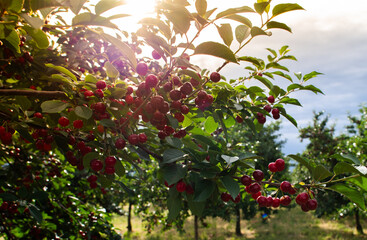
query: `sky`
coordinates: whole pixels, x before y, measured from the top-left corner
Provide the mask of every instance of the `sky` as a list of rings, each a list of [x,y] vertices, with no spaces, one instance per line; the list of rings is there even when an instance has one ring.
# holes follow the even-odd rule
[[[293,29],[293,34],[280,30],[273,30],[271,37],[262,36],[256,38],[244,49],[238,54],[242,56],[251,56],[265,58],[267,54],[266,48],[280,49],[283,45],[288,45],[291,50],[290,54],[295,55],[299,61],[285,63],[291,72],[301,72],[305,74],[312,71],[317,71],[324,74],[309,81],[323,91],[325,95],[309,93],[295,93],[293,97],[299,99],[303,107],[287,106],[287,110],[297,121],[300,128],[305,127],[312,122],[313,112],[323,111],[330,116],[330,124],[335,124],[337,134],[342,133],[348,123],[348,115],[358,115],[358,110],[362,103],[367,104],[366,90],[367,86],[367,16],[366,12],[367,6],[367,0],[346,1],[342,0],[273,0],[272,4],[285,3],[297,3],[307,10],[285,13],[274,20],[285,23]],[[298,129],[283,118],[281,126],[282,139],[287,141],[283,149],[284,154],[291,154],[303,152],[308,141],[301,142],[298,137]],[[154,10],[154,0],[127,0],[127,5],[123,8],[132,14],[137,16],[123,21],[131,21],[130,26],[134,32],[137,26],[132,23],[139,17],[146,16]],[[208,9],[219,6],[221,8],[237,7],[245,5],[251,6],[254,2],[253,0],[208,0]],[[192,61],[203,68],[207,68],[213,71],[223,62],[219,59],[211,58],[209,62],[207,56],[200,55],[192,58]],[[222,73],[228,78],[234,78],[244,76],[246,72],[243,65],[228,64]],[[220,39],[215,29],[209,29],[201,35],[201,41]],[[252,19],[256,24],[256,19]]]

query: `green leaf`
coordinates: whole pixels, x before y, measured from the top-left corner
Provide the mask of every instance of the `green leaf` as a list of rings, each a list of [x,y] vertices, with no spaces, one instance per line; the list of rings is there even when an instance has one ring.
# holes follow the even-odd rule
[[[292,33],[292,31],[290,27],[283,23],[278,22],[274,21],[271,21],[267,23],[267,27],[268,29],[272,29],[276,28],[285,30]]]
[[[319,75],[321,75],[323,74],[315,71],[312,72],[307,74],[303,76],[303,81],[305,82],[312,78],[313,78]]]
[[[69,5],[72,12],[76,15],[78,14],[83,6],[87,0],[72,0]]]
[[[359,177],[349,179],[349,180],[346,181],[349,182],[357,186],[367,192],[367,178],[363,176],[359,176]]]
[[[241,23],[245,25],[249,28],[253,27],[252,26],[252,22],[247,18],[240,15],[234,14],[232,15],[230,15],[224,18],[229,19],[230,19]]]
[[[262,29],[258,27],[252,27],[251,30],[251,36],[253,37],[257,36],[262,35],[268,36],[268,34]]]
[[[221,26],[216,26],[219,34],[224,42],[228,47],[230,46],[233,40],[233,32],[230,24],[226,23],[227,24],[221,24]]]
[[[302,85],[298,84],[294,83],[296,84],[292,84],[287,87],[287,90],[288,92],[295,89],[301,89],[304,87]]]
[[[251,62],[253,64],[258,68],[262,68],[261,67],[262,60],[254,57],[247,56],[243,56],[243,57],[238,58],[238,60],[243,61]]]
[[[302,73],[300,72],[296,73],[293,74],[296,76],[300,81],[302,77]]]
[[[10,193],[4,192],[5,193],[0,193],[0,198],[4,201],[17,201],[18,199],[18,197]]]
[[[188,206],[193,216],[194,215],[200,217],[202,216],[204,209],[206,205],[206,202],[194,202],[193,199],[193,195],[189,195],[187,196],[188,200]]]
[[[172,163],[177,161],[183,158],[184,158],[185,154],[183,151],[176,149],[168,149],[164,151],[163,156],[163,163]]]
[[[11,2],[9,6],[7,8],[8,11],[18,13],[22,10],[23,6],[24,0],[11,0]]]
[[[26,97],[24,96],[16,96],[15,99],[16,103],[19,104],[23,111],[25,111],[29,109],[32,105],[31,101]]]
[[[361,163],[359,159],[352,155],[348,154],[335,154],[330,157],[333,158],[334,158],[340,161],[342,161],[355,164],[356,165],[361,165]]]
[[[19,125],[17,125],[16,124],[15,129],[23,138],[32,143],[34,142],[34,140],[32,136],[30,134],[27,129]]]
[[[25,13],[20,14],[20,16],[30,25],[35,29],[39,29],[44,25],[44,21],[41,19],[37,17],[33,17]]]
[[[167,205],[169,212],[167,217],[167,221],[170,222],[177,218],[182,207],[182,199],[178,196],[180,195],[172,195],[170,194],[167,201]]]
[[[85,12],[75,16],[72,20],[72,25],[75,26],[83,25],[87,26],[91,25],[98,26],[102,26],[112,28],[118,28],[118,27],[107,19],[107,18],[97,15],[87,12]]]
[[[102,119],[101,121],[100,119],[100,124],[105,127],[109,127],[111,128],[115,127],[115,122],[113,120],[109,119]]]
[[[175,9],[175,10],[170,12],[166,12],[165,15],[170,22],[172,22],[173,26],[174,26],[176,31],[182,34],[186,33],[189,29],[191,24],[190,25],[191,18],[190,14],[185,7],[182,9]]]
[[[279,102],[280,103],[290,104],[300,106],[302,106],[298,100],[293,98],[286,97],[282,98]]]
[[[127,44],[112,36],[104,33],[101,33],[100,36],[101,36],[107,41],[113,44],[116,48],[120,50],[120,53],[127,57],[127,58],[135,70],[137,63],[137,61],[135,55],[135,53]]]
[[[256,75],[256,76],[253,77],[262,83],[268,88],[271,90],[273,87],[273,85],[267,78]]]
[[[217,14],[216,18],[218,19],[219,18],[226,17],[234,14],[248,12],[256,12],[253,9],[247,6],[243,6],[243,7],[234,8],[230,8]]]
[[[119,76],[119,72],[110,62],[106,62],[104,66],[106,69],[107,76],[110,78],[115,79]]]
[[[123,182],[119,181],[116,181],[116,183],[120,185],[124,191],[125,191],[127,192],[129,196],[136,196],[136,194],[133,190],[126,186]]]
[[[49,41],[46,34],[40,29],[35,29],[29,26],[23,26],[23,28],[33,39],[39,48],[43,49],[47,49],[49,45]]]
[[[312,173],[313,177],[316,181],[320,181],[324,179],[333,175],[330,171],[329,171],[322,165],[317,165],[314,169]]]
[[[245,25],[240,25],[236,27],[235,32],[236,40],[241,44],[250,34],[250,30],[251,32],[250,28]]]
[[[301,89],[304,90],[308,90],[313,92],[317,94],[318,93],[324,94],[320,89],[312,85],[308,85],[306,86],[305,86]]]
[[[299,10],[303,10],[305,9],[300,6],[301,5],[289,3],[284,3],[286,4],[279,4],[274,7],[272,11],[273,16],[272,17],[276,16],[283,13],[290,11]]]
[[[205,130],[207,133],[211,133],[215,131],[218,127],[219,123],[215,122],[214,118],[211,115],[210,118],[209,116],[205,122]]]
[[[107,188],[111,186],[113,182],[112,179],[108,178],[104,175],[99,175],[99,176],[98,180],[103,188]]]
[[[81,106],[77,106],[75,109],[75,111],[76,115],[82,118],[87,119],[91,118],[93,114],[93,112],[89,107]]]
[[[213,193],[216,187],[216,184],[212,181],[206,179],[198,181],[195,185],[195,189],[194,200],[196,202],[202,202],[208,199]]]
[[[280,114],[283,116],[289,121],[296,127],[298,126],[297,122],[293,117],[286,113],[281,112]]]
[[[361,193],[357,190],[349,187],[343,184],[336,184],[331,186],[326,188],[326,189],[330,189],[339,193],[345,196],[353,202],[357,204],[362,210],[365,210],[365,203],[363,194]]]
[[[186,69],[182,70],[181,69],[178,73],[178,75],[186,75],[197,80],[201,82],[201,79],[198,74],[199,73]]]
[[[54,69],[64,74],[69,77],[74,81],[78,81],[77,80],[76,76],[67,69],[61,66],[57,66],[53,64],[49,63],[44,65],[47,67],[49,67]]]
[[[276,62],[270,62],[272,63],[268,63],[266,66],[266,69],[272,68],[279,69],[289,72],[289,69],[283,66]]]
[[[139,21],[140,24],[149,25],[153,25],[158,27],[159,29],[168,40],[171,36],[171,31],[169,26],[162,21],[158,19],[152,18],[145,18]]]
[[[207,8],[207,1],[205,0],[196,0],[195,2],[195,6],[197,11],[200,16],[204,16],[206,12]]]
[[[261,14],[260,15],[264,13],[265,9],[268,7],[269,3],[270,2],[257,2],[259,3],[254,3],[254,7],[257,13]]]
[[[194,54],[203,54],[215,56],[226,60],[230,62],[238,63],[237,62],[236,58],[233,52],[226,46],[222,44],[215,42],[205,42],[203,43],[202,43],[196,47]]]
[[[62,6],[62,3],[61,3],[56,0],[31,0],[30,3],[31,7],[34,12],[36,12],[36,10],[47,8]]]
[[[5,31],[10,31],[10,33],[6,36],[3,37],[11,44],[11,45],[15,50],[17,53],[21,53],[20,50],[20,40],[18,35],[16,31],[12,28],[13,29],[6,28]],[[1,30],[2,25],[0,23],[0,33],[2,29]],[[26,27],[25,25],[23,28]]]
[[[237,195],[238,195],[240,191],[240,186],[239,188],[238,182],[233,179],[232,176],[229,176],[227,175],[223,177],[222,178],[221,180],[224,186],[228,191],[231,195],[233,199],[235,199]]]
[[[291,155],[293,154],[287,156],[289,157],[300,163],[302,165],[306,167],[310,172],[311,173],[313,172],[314,168],[313,164],[307,159],[297,155]]]
[[[42,213],[39,208],[32,204],[31,203],[28,207],[31,215],[35,218],[38,223],[42,223],[43,219]]]
[[[50,101],[46,101],[41,104],[42,111],[45,113],[58,113],[66,109],[69,105],[68,103],[65,103],[59,100],[48,100]]]
[[[333,172],[334,170],[335,175],[337,175],[347,173],[355,173],[359,174],[360,172],[352,165],[348,163],[344,162],[338,162],[334,167]]]
[[[181,179],[185,177],[187,169],[182,166],[182,164],[170,164],[162,167],[162,171],[164,179],[166,180],[169,185],[172,184],[176,183]]]
[[[114,166],[116,174],[121,177],[125,175],[125,170],[124,166],[123,166],[121,161],[118,159],[117,158],[116,164]]]
[[[90,74],[85,77],[85,82],[87,83],[91,83],[96,84],[94,83],[98,82],[98,79],[94,76]]]
[[[111,9],[124,4],[126,3],[122,0],[101,0],[96,4],[95,8],[95,12],[98,16],[99,15]]]

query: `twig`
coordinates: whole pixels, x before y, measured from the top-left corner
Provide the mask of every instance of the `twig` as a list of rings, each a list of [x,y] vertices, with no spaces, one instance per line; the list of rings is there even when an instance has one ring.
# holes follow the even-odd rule
[[[45,91],[29,90],[9,89],[0,89],[0,96],[12,96],[16,95],[21,96],[29,96],[42,97],[52,99],[69,99],[69,98],[64,92],[60,91]]]

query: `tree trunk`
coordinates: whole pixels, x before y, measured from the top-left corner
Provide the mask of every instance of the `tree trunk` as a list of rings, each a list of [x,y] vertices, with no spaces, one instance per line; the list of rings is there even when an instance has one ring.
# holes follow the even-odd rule
[[[240,209],[238,205],[237,204],[235,208],[236,216],[236,235],[238,236],[242,236],[241,229],[241,222]]]
[[[132,203],[129,201],[128,211],[127,222],[127,227],[128,233],[131,233],[132,231],[131,216]]]
[[[195,215],[194,220],[194,226],[195,236],[195,240],[199,240],[199,236],[198,225],[198,216]]]
[[[364,234],[362,226],[360,222],[359,211],[359,210],[360,209],[356,208],[355,212],[356,228],[358,233],[363,235]]]

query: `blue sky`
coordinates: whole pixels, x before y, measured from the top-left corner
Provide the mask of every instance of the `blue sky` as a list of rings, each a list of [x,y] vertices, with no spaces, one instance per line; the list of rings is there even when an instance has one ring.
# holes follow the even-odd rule
[[[357,115],[359,107],[362,103],[367,104],[366,90],[367,86],[367,16],[366,12],[367,6],[367,0],[356,0],[352,1],[338,0],[273,0],[271,4],[286,3],[298,3],[307,11],[297,11],[284,14],[275,20],[288,24],[293,30],[292,34],[279,30],[274,30],[271,37],[258,37],[245,49],[239,53],[240,57],[245,55],[264,58],[267,54],[266,47],[277,49],[284,45],[289,45],[292,54],[297,57],[298,62],[289,62],[287,66],[291,72],[298,72],[307,73],[315,70],[324,74],[309,81],[323,91],[325,95],[309,93],[297,93],[292,96],[298,98],[303,106],[302,108],[289,106],[287,110],[298,122],[300,127],[304,127],[311,123],[314,111],[324,111],[330,115],[330,124],[336,124],[336,134],[340,134],[348,123],[347,114]],[[298,129],[284,119],[282,123],[282,136],[287,142],[283,150],[284,154],[298,153],[303,151],[307,142],[301,143],[298,138]],[[147,12],[153,12],[154,0],[128,0],[130,14],[136,13],[137,19]],[[252,5],[255,1],[226,0],[224,5],[222,0],[208,0],[208,8],[219,7],[218,11],[222,9],[244,5]],[[191,58],[193,62],[204,68],[214,71],[223,61],[210,57],[201,55]],[[223,69],[222,73],[228,78],[235,78],[245,75],[244,65],[239,66],[232,64]],[[201,41],[216,40],[220,41],[217,31],[213,28],[201,33]],[[124,27],[130,25],[133,32],[137,26],[133,24],[134,18],[123,19]],[[235,49],[234,43],[231,49]],[[253,20],[256,26],[256,19]],[[131,24],[126,23],[131,20]]]

